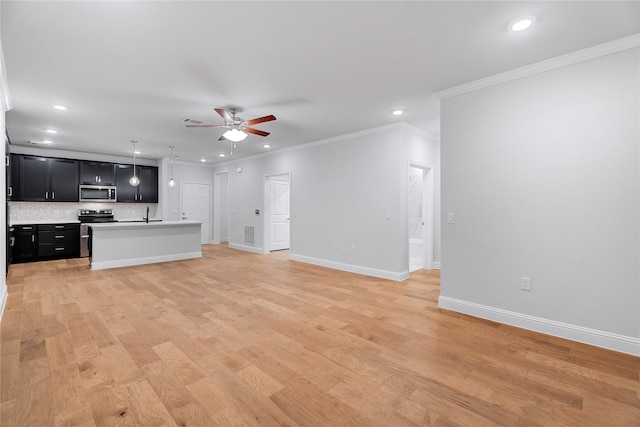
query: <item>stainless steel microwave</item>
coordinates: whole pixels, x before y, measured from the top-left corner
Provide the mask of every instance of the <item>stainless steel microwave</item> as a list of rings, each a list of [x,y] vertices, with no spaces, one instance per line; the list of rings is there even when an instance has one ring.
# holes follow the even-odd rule
[[[79,185],[79,202],[117,202],[116,193],[116,187],[114,186]]]

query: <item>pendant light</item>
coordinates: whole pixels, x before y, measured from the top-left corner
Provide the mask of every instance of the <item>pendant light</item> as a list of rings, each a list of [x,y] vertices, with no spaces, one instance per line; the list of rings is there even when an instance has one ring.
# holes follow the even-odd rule
[[[138,186],[140,184],[140,180],[139,179],[136,175],[136,166],[135,162],[136,158],[136,147],[137,141],[130,141],[132,142],[134,146],[133,153],[133,175],[129,180],[130,185],[134,186]]]
[[[175,184],[175,182],[173,178],[173,172],[172,174],[173,169],[172,167],[174,156],[173,151],[175,147],[176,146],[169,146],[171,150],[170,167],[170,179],[168,183],[169,187],[173,187]]]

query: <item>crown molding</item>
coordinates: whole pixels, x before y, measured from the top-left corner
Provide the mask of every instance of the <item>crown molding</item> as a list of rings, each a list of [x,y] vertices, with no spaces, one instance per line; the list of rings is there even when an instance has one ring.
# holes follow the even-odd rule
[[[439,91],[434,94],[438,99],[444,99],[481,89],[493,86],[515,80],[589,60],[626,50],[640,47],[640,34],[636,34],[605,43],[533,64],[498,74]]]
[[[7,75],[3,52],[1,42],[0,44],[0,106],[2,111],[8,111],[12,109],[12,103],[8,87]]]
[[[434,135],[404,122],[397,122],[390,124],[381,126],[320,140],[284,148],[266,153],[262,153],[251,156],[245,157],[224,162],[213,165],[216,168],[223,166],[233,165],[237,163],[280,154],[309,148],[324,145],[345,141],[366,136],[374,135],[395,130],[405,130],[429,139],[437,139]]]

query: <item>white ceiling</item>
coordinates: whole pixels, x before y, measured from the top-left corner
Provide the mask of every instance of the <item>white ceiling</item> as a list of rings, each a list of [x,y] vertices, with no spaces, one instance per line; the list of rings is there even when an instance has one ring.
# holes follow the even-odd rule
[[[25,145],[30,140],[52,139],[55,149],[124,156],[130,156],[134,139],[144,158],[167,158],[172,144],[181,160],[198,162],[201,157],[212,163],[230,160],[217,157],[219,153],[229,151],[228,143],[219,142],[220,129],[185,128],[182,119],[187,117],[217,124],[222,122],[212,108],[233,105],[243,108],[245,120],[273,113],[278,121],[255,126],[272,134],[266,138],[250,135],[234,152],[236,158],[264,152],[263,142],[272,143],[271,151],[404,120],[427,131],[437,125],[439,106],[433,92],[640,32],[640,2],[587,1],[583,2],[482,2],[366,2],[131,2],[28,2],[4,1],[0,4],[1,36],[13,109],[7,113],[7,127],[13,145]],[[536,17],[536,25],[521,34],[508,31],[508,23],[524,14]],[[399,106],[407,113],[398,119],[389,113]],[[64,104],[70,109],[62,113],[51,108],[53,104]],[[45,128],[57,129],[57,135],[46,135]]]

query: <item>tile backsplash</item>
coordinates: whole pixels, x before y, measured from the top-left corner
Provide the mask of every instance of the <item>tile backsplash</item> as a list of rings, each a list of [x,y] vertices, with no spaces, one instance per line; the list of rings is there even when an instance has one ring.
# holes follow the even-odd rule
[[[77,220],[79,209],[112,209],[116,220],[130,220],[141,219],[146,216],[146,210],[148,205],[150,210],[149,215],[150,218],[157,218],[158,204],[115,203],[92,203],[84,202],[80,203],[68,202],[9,202],[9,217],[11,222],[27,222],[32,221],[36,222],[49,221],[73,221]]]

